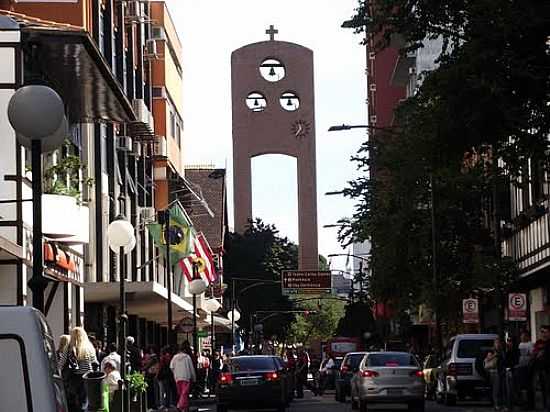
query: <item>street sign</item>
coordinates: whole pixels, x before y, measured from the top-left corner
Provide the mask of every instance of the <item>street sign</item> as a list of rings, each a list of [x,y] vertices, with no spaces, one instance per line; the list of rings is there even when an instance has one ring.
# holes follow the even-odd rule
[[[176,328],[177,332],[186,333],[191,333],[193,330],[193,321],[192,319],[184,318],[177,324]]]
[[[479,323],[479,304],[478,299],[473,298],[469,299],[463,299],[463,323]]]
[[[510,293],[508,296],[508,321],[527,321],[527,298],[526,294],[520,293]]]
[[[282,294],[286,296],[299,295],[303,294],[308,295],[330,294],[332,285],[331,280],[332,276],[330,271],[284,271],[281,276],[282,280]]]

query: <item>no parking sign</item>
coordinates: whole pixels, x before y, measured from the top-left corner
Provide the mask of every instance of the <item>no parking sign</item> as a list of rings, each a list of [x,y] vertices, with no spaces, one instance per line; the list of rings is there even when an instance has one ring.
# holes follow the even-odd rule
[[[510,293],[508,296],[508,320],[513,321],[527,321],[527,298],[526,294],[520,293]]]
[[[463,299],[463,323],[479,323],[479,304],[478,299],[473,298],[469,299]]]

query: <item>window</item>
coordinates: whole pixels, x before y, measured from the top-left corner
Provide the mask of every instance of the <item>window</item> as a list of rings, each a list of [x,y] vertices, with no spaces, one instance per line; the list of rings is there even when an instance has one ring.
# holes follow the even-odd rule
[[[6,411],[19,411],[24,412],[32,409],[31,402],[32,400],[31,395],[27,361],[25,355],[25,350],[23,342],[19,336],[11,335],[0,335],[0,364],[3,366],[0,369],[0,398],[2,402],[1,410]]]
[[[104,14],[100,9],[98,19],[99,19],[98,26],[98,35],[99,49],[104,56],[105,52],[105,25]]]
[[[176,120],[175,115],[173,111],[170,111],[170,137],[171,135],[174,139],[176,136]]]
[[[407,353],[381,353],[377,354],[372,354],[368,356],[367,361],[367,365],[370,367],[390,367],[409,366],[413,366],[417,368],[418,364],[415,358],[411,355]]]
[[[457,358],[475,358],[484,357],[487,353],[494,345],[494,340],[490,339],[485,340],[461,340],[458,345]]]
[[[176,126],[176,139],[178,147],[182,148],[181,147],[181,128],[179,123],[177,123]]]
[[[254,371],[265,370],[267,371],[272,370],[276,370],[276,365],[274,359],[270,357],[236,357],[238,358],[233,358],[231,362],[232,370],[236,372],[241,371]]]

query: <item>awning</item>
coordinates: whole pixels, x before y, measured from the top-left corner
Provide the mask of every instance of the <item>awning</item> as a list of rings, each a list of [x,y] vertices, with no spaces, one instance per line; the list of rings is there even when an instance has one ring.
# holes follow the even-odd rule
[[[25,53],[33,55],[26,67],[35,75],[44,80],[61,95],[67,106],[70,123],[106,121],[125,123],[137,121],[132,105],[125,95],[121,86],[89,34],[83,28],[32,18],[28,16],[3,10],[0,14],[8,17],[18,23],[21,31]],[[27,77],[26,82],[34,80]]]
[[[127,299],[127,309],[129,314],[135,315],[162,323],[167,323],[167,291],[165,287],[156,282],[133,282],[128,281],[125,286]],[[88,282],[84,285],[86,300],[88,302],[118,304],[119,298],[120,287],[118,282]],[[179,296],[173,293],[172,296],[172,307],[174,323],[178,322],[183,317],[191,317],[193,310],[192,304],[191,304]]]
[[[0,261],[5,261],[17,259],[24,259],[23,249],[22,247],[0,235]]]

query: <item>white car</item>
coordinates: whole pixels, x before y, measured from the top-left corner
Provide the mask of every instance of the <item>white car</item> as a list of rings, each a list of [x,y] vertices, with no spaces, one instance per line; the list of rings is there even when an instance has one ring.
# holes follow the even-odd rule
[[[488,351],[493,347],[497,334],[465,334],[458,335],[450,339],[444,354],[444,358],[438,372],[436,390],[436,400],[441,403],[451,406],[456,404],[457,399],[461,400],[468,397],[477,400],[485,397],[490,399],[490,384],[484,375],[483,361]]]
[[[359,370],[354,374],[351,380],[351,397],[352,409],[358,409],[362,412],[366,412],[369,405],[376,403],[404,403],[408,405],[409,409],[418,412],[424,412],[424,398],[425,384],[421,367],[414,356],[406,352],[370,352],[364,357],[359,366]]]

